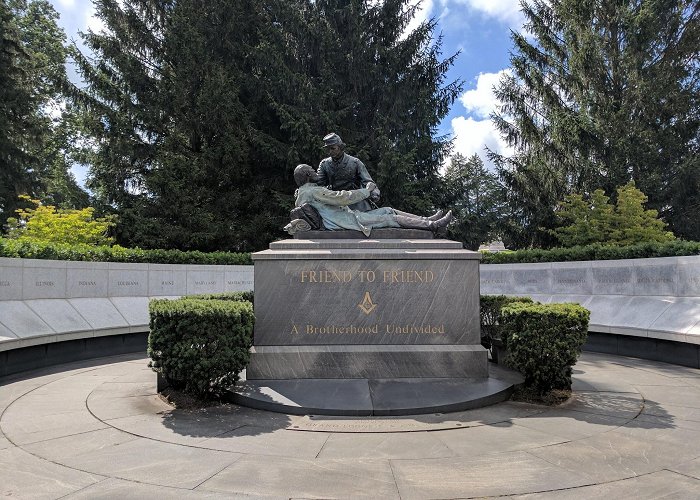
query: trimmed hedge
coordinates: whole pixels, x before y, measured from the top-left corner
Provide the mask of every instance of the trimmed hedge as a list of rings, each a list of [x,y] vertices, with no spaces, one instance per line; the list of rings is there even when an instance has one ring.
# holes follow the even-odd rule
[[[149,302],[150,330],[148,345],[149,366],[155,371],[162,374],[166,381],[174,388],[203,399],[218,397],[238,380],[239,374],[249,362],[253,336],[254,315],[252,303],[245,301],[186,298],[174,300],[153,300]]]
[[[0,238],[0,257],[87,261],[150,263],[222,265],[252,265],[251,253],[210,252],[128,248],[118,246],[114,247],[30,242]],[[547,250],[534,249],[493,253],[483,252],[481,263],[488,264],[551,262],[626,259],[661,257],[700,255],[700,242],[674,241],[666,243],[647,243],[623,247],[597,244],[582,247],[558,248]]]
[[[184,298],[196,299],[203,300],[223,300],[241,302],[239,301],[244,301],[252,303],[254,298],[254,291],[244,291],[242,292],[223,292],[207,294],[191,295],[183,297]]]
[[[659,243],[653,242],[620,247],[616,246],[596,244],[566,248],[556,248],[548,250],[533,249],[492,253],[488,252],[482,253],[481,263],[488,264],[523,263],[552,262],[601,260],[612,260],[695,255],[700,255],[700,242],[684,241],[677,240],[665,243]]]
[[[572,367],[576,362],[587,337],[590,312],[580,305],[571,303],[549,304],[516,302],[503,306],[501,313],[502,332],[508,351],[505,360],[506,364],[519,371],[525,378],[525,386],[533,389],[541,395],[545,394],[554,389],[571,389],[571,381]]]
[[[530,297],[523,297],[499,295],[480,295],[480,302],[481,343],[486,349],[491,349],[494,343],[502,342],[501,329],[502,331],[501,320],[502,308],[506,305],[519,302],[528,303],[534,303]]]
[[[228,265],[251,265],[252,261],[249,253],[187,251],[173,250],[126,248],[118,246],[100,246],[29,242],[4,238],[0,238],[0,257],[85,261],[145,263],[182,264]]]

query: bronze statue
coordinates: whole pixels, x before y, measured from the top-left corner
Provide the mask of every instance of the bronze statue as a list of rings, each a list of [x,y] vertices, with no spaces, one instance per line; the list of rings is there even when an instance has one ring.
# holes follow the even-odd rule
[[[335,191],[348,190],[355,190],[366,187],[368,183],[373,182],[375,187],[371,192],[369,199],[365,199],[352,204],[351,209],[365,211],[375,208],[370,204],[369,200],[375,203],[380,199],[380,192],[363,163],[359,159],[344,152],[345,144],[337,133],[330,133],[323,138],[325,148],[330,156],[321,161],[317,170],[318,178],[318,185],[323,186]]]
[[[371,192],[376,188],[376,184],[370,181],[362,188],[350,190],[331,190],[317,184],[319,176],[310,165],[302,164],[295,167],[294,178],[298,188],[295,193],[295,207],[311,206],[318,212],[326,229],[333,230],[345,229],[362,231],[369,238],[372,229],[390,227],[419,229],[435,231],[447,226],[452,219],[451,210],[444,217],[441,210],[429,217],[423,217],[386,207],[365,211],[350,208],[355,204],[370,197]],[[291,234],[300,230],[308,230],[304,222],[296,219],[284,228]]]

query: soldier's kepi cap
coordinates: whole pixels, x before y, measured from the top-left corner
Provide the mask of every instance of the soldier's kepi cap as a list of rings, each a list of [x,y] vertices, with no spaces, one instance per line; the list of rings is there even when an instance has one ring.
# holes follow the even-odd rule
[[[338,134],[334,133],[329,133],[329,134],[323,137],[324,145],[324,147],[327,147],[335,145],[344,145],[344,144],[341,138]]]

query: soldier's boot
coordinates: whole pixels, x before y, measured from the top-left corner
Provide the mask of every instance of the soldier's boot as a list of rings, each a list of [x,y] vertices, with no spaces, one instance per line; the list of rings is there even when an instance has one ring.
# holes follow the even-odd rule
[[[444,213],[443,210],[440,209],[434,214],[428,217],[427,218],[432,221],[436,221],[443,217]]]
[[[396,215],[395,218],[396,222],[403,228],[422,229],[424,230],[437,231],[442,228],[447,226],[452,219],[452,213],[450,210],[446,215],[435,221],[433,221],[420,217],[400,215]]]
[[[434,223],[438,229],[446,227],[452,220],[453,219],[453,215],[451,210],[450,210],[443,216],[434,222]]]
[[[437,220],[431,222],[436,226],[433,231],[436,236],[443,237],[446,235],[446,228],[453,218],[452,212],[448,211],[445,215]]]

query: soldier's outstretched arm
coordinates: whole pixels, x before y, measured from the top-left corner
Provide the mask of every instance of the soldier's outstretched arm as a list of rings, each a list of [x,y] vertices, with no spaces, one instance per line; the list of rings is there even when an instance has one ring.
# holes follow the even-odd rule
[[[354,190],[347,190],[335,191],[324,188],[316,190],[313,195],[316,200],[326,205],[339,206],[348,206],[363,200],[370,196],[370,191],[365,188]]]

